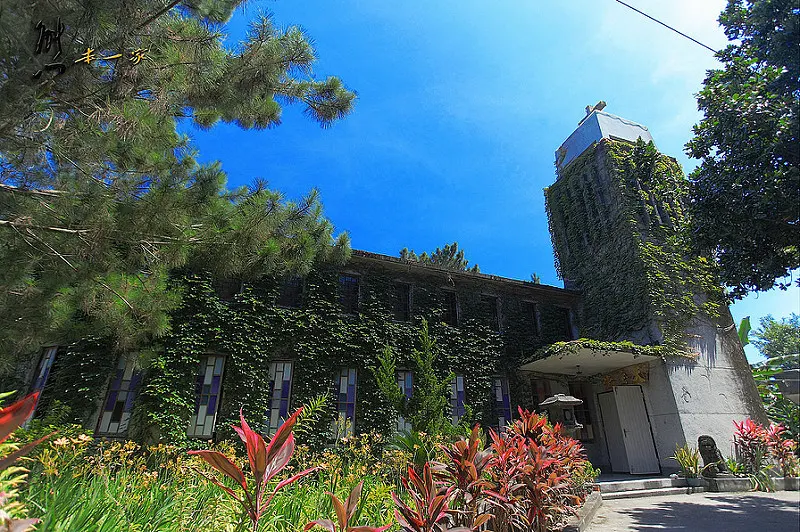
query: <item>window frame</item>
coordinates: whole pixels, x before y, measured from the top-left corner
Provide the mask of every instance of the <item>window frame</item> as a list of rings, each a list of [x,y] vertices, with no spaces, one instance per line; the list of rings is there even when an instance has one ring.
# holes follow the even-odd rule
[[[125,437],[129,431],[131,414],[145,373],[139,366],[137,354],[128,354],[119,357],[116,371],[109,380],[96,427],[96,434],[105,437]]]
[[[412,370],[402,369],[396,370],[396,379],[398,386],[408,402],[413,396],[414,375]],[[411,424],[400,415],[398,414],[396,428],[398,432],[407,431],[411,431],[413,428]]]
[[[394,289],[393,314],[393,320],[401,323],[411,321],[412,316],[413,290],[413,285],[408,282],[398,280],[394,282],[393,289]],[[404,294],[400,292],[401,286],[406,290]],[[397,308],[403,306],[406,308]],[[402,306],[400,303],[404,302]],[[398,315],[402,313],[402,316]]]
[[[454,425],[457,425],[466,413],[466,384],[465,375],[461,373],[455,373],[455,377],[451,383],[450,398],[451,419]],[[460,384],[461,390],[458,389],[460,380]],[[461,396],[459,396],[459,391],[461,391]]]
[[[343,314],[353,316],[358,315],[360,311],[361,293],[361,275],[353,272],[340,272],[337,281],[337,301]],[[348,298],[347,299],[343,287],[343,281],[346,277],[355,281],[348,284],[355,285],[355,294]],[[350,308],[347,304],[347,300],[351,300],[354,308]]]
[[[278,289],[278,293],[275,298],[275,306],[284,309],[300,309],[303,305],[303,299],[305,288],[304,279],[300,276],[289,276],[281,278],[281,283]],[[291,293],[286,291],[287,286],[296,286],[296,293],[291,301],[287,302],[281,300],[286,293]]]
[[[217,417],[221,404],[226,364],[227,360],[225,355],[214,353],[202,354],[198,364],[195,382],[195,406],[194,411],[190,416],[189,423],[187,427],[187,438],[198,439],[213,439],[215,435]],[[212,414],[208,414],[208,408],[212,396],[216,398]],[[210,431],[205,430],[209,417],[212,417]],[[206,405],[202,404],[203,396],[209,396]],[[217,386],[216,393],[214,393],[214,380],[217,376]],[[204,423],[198,424],[200,417],[204,417]],[[209,393],[204,393],[205,386],[209,386]],[[209,361],[214,358],[214,364],[210,366]],[[204,406],[204,416],[199,415]],[[210,376],[210,381],[207,385],[205,382]],[[199,434],[198,427],[203,427]],[[208,368],[211,368],[211,374],[208,373]],[[216,369],[219,364],[219,370]]]
[[[523,303],[526,315],[531,321],[533,325],[533,336],[538,337],[542,337],[541,316],[541,306],[538,301],[524,300]]]
[[[57,356],[58,355],[59,345],[51,345],[43,347],[35,370],[33,382],[31,384],[30,393],[37,392],[35,391],[42,392],[45,388]]]
[[[502,332],[500,307],[501,303],[500,295],[486,293],[480,293],[480,302],[482,307],[482,311],[490,311],[491,315],[485,318],[490,329],[496,332]]]
[[[268,407],[265,413],[264,426],[264,432],[270,436],[274,435],[283,424],[288,417],[291,404],[294,370],[294,361],[290,360],[282,359],[270,361],[269,370],[269,374],[270,380],[269,384]],[[276,380],[279,365],[281,365],[280,369],[281,377],[281,397],[275,398]],[[272,419],[272,415],[277,409],[277,423]],[[287,379],[287,364],[288,366],[288,380]]]
[[[508,377],[503,375],[492,375],[492,390],[495,409],[497,413],[497,427],[504,432],[509,422],[513,421],[513,413],[511,405],[510,384]],[[504,420],[503,413],[508,413],[508,418]],[[498,387],[500,396],[498,398]]]
[[[460,322],[460,308],[458,294],[456,290],[446,288],[441,290],[445,299],[445,306],[443,320],[444,323],[452,327],[457,328]]]
[[[336,407],[337,417],[334,421],[334,434],[337,439],[343,437],[349,437],[355,435],[355,427],[357,412],[358,374],[357,368],[342,367],[339,371],[335,384],[336,390]],[[348,417],[348,407],[352,404],[352,417]],[[342,389],[342,379],[345,378],[344,391]],[[344,432],[340,434],[339,429],[344,426]],[[352,385],[352,399],[350,396],[350,388]],[[346,396],[344,401],[342,401],[342,395]]]

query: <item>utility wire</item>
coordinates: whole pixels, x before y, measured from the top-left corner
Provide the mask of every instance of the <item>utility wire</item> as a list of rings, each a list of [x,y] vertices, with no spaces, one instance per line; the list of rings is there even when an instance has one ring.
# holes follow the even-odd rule
[[[716,54],[717,51],[703,43],[682,32],[651,16],[630,5],[626,3],[621,0],[614,0],[617,2],[650,19],[680,35],[686,38],[707,49]]]

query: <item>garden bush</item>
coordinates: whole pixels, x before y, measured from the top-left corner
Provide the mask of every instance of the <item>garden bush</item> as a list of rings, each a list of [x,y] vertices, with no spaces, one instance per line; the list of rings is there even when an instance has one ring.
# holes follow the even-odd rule
[[[14,511],[20,517],[41,519],[37,530],[61,532],[120,531],[176,531],[242,532],[246,530],[298,532],[313,522],[325,528],[350,529],[397,527],[416,532],[443,532],[447,530],[541,531],[558,529],[589,492],[596,472],[583,456],[581,445],[539,416],[520,409],[519,419],[502,431],[490,430],[487,435],[476,425],[467,437],[449,441],[416,434],[426,444],[426,460],[415,466],[413,452],[392,448],[389,438],[372,432],[342,439],[324,450],[297,445],[293,454],[288,450],[291,425],[281,434],[282,444],[273,437],[273,466],[267,458],[271,444],[244,430],[244,419],[239,429],[251,449],[234,442],[220,442],[199,453],[203,461],[176,446],[164,445],[145,447],[130,441],[108,441],[69,431],[39,445],[27,461],[31,474],[26,484],[17,481]],[[271,466],[275,477],[261,485],[265,501],[274,493],[269,504],[247,506],[230,497],[231,492],[244,501],[243,483],[252,497],[255,490],[254,471],[265,479]],[[30,435],[20,430],[11,440],[30,441]],[[218,474],[221,466],[237,480]],[[302,473],[304,478],[286,482]]]

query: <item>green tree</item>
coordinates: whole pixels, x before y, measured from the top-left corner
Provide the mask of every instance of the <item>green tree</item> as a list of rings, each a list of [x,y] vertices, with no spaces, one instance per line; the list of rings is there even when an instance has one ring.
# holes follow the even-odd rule
[[[466,271],[479,273],[480,269],[478,265],[468,266],[469,261],[465,259],[463,250],[459,250],[458,243],[454,242],[453,244],[447,244],[442,248],[437,247],[435,251],[429,255],[426,251],[418,256],[414,251],[404,247],[399,254],[402,259],[413,261],[459,271]]]
[[[751,333],[755,338],[752,343],[756,346],[762,355],[776,362],[785,369],[800,367],[800,315],[792,313],[790,317],[776,320],[770,315],[761,318],[760,327]]]
[[[450,422],[445,414],[449,405],[450,386],[456,376],[451,372],[443,379],[439,378],[435,369],[436,353],[436,342],[430,335],[427,321],[423,319],[420,329],[420,349],[413,349],[412,355],[414,378],[411,398],[407,399],[398,386],[396,360],[393,350],[388,345],[378,358],[379,364],[375,371],[377,385],[384,396],[393,406],[398,414],[404,417],[411,425],[413,430],[431,435],[439,435]]]
[[[345,235],[334,244],[331,224],[323,218],[318,195],[313,191],[299,202],[291,202],[260,183],[230,191],[220,164],[198,165],[190,140],[178,127],[180,122],[206,128],[220,121],[258,130],[280,124],[282,104],[300,104],[307,115],[324,127],[350,113],[355,97],[337,78],[317,79],[311,71],[317,55],[299,27],[277,28],[268,17],[256,17],[242,43],[228,43],[225,23],[242,1],[84,0],[38,3],[19,0],[4,0],[0,12],[0,265],[0,366],[45,340],[62,342],[88,334],[111,336],[118,348],[129,348],[169,330],[169,311],[180,304],[180,293],[169,281],[170,273],[182,268],[208,271],[219,277],[251,278],[268,272],[305,271],[316,260],[343,258],[350,248]]]
[[[741,297],[748,292],[768,290],[776,285],[785,289],[784,279],[792,269],[800,267],[800,97],[800,29],[797,0],[730,0],[719,20],[732,44],[716,54],[724,68],[709,71],[696,100],[705,118],[693,128],[695,137],[685,146],[689,155],[702,160],[700,166],[690,175],[691,187],[690,209],[695,240],[699,248],[714,250],[724,280],[734,297]]]

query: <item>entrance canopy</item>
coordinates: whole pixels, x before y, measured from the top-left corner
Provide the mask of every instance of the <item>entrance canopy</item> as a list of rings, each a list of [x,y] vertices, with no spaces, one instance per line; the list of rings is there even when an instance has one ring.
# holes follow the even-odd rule
[[[554,354],[522,365],[518,370],[549,374],[556,374],[578,376],[590,376],[605,373],[636,364],[657,360],[657,356],[648,355],[621,350],[604,350],[581,346],[576,349]]]

